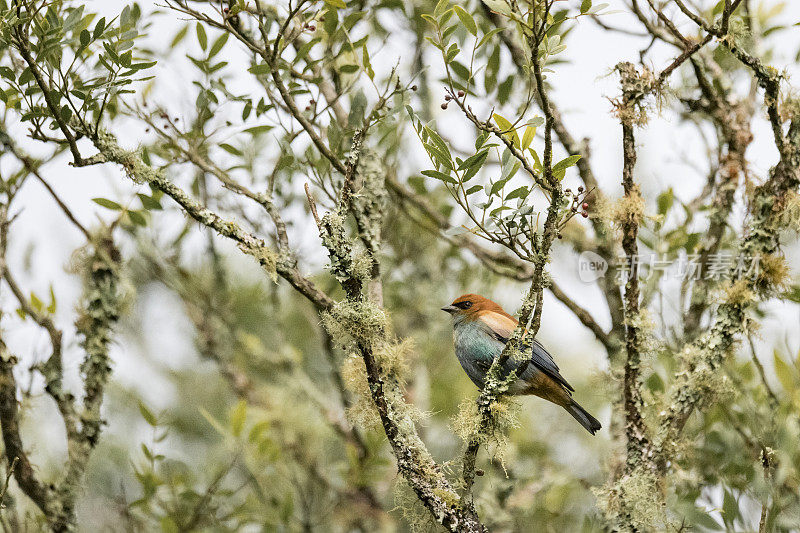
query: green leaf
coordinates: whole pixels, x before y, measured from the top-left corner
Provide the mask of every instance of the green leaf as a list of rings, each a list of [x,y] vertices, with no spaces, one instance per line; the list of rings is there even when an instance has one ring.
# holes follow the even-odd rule
[[[526,198],[529,194],[529,190],[527,186],[521,186],[508,194],[505,198],[505,200],[509,200],[517,198]]]
[[[529,152],[534,160],[534,164],[533,166],[534,170],[538,170],[542,172],[543,168],[540,158],[538,154],[533,148],[529,148]]]
[[[504,133],[510,131],[513,127],[511,123],[507,119],[496,113],[492,115],[496,123]]]
[[[55,313],[56,311],[57,306],[56,302],[56,298],[52,284],[49,286],[50,304],[47,306],[46,311],[51,314]]]
[[[334,34],[336,30],[338,23],[338,13],[337,8],[331,7],[326,10],[324,17],[323,28],[328,35],[330,36]]]
[[[515,81],[517,76],[516,74],[510,74],[498,87],[498,93],[497,97],[500,104],[505,104],[508,100]]]
[[[132,64],[128,67],[131,69],[135,71],[147,69],[152,67],[156,65],[158,61],[154,61],[150,62],[144,62]]]
[[[31,306],[38,312],[42,312],[44,305],[40,298],[33,292],[30,293],[30,298]]]
[[[521,149],[524,150],[528,149],[534,139],[536,131],[535,127],[528,125],[526,129],[522,138],[521,145]]]
[[[451,161],[446,154],[441,151],[435,144],[429,143],[422,143],[435,163],[437,163],[445,167],[450,170],[453,170],[453,166]]]
[[[170,46],[171,48],[175,48],[186,36],[188,32],[189,26],[188,24],[182,27],[175,35],[172,40]]]
[[[454,178],[449,175],[436,170],[425,170],[420,173],[426,176],[448,183],[452,184],[456,184],[458,183]]]
[[[247,71],[255,75],[265,75],[270,72],[270,68],[268,64],[264,63],[252,66]]]
[[[126,213],[131,222],[135,225],[143,227],[147,226],[147,220],[141,212],[133,210],[126,211]]]
[[[775,373],[779,380],[784,390],[788,393],[793,393],[795,386],[795,380],[796,378],[795,373],[792,367],[780,357],[779,353],[776,349],[773,354]]]
[[[227,152],[233,155],[237,156],[241,156],[244,154],[239,149],[229,144],[225,143],[220,143],[219,146],[221,148]]]
[[[80,38],[79,36],[81,46],[84,47],[88,45],[91,40],[92,37],[90,32],[86,29],[85,29],[80,32]]]
[[[228,39],[229,34],[226,32],[216,39],[209,50],[208,59],[212,58],[218,53],[222,50]]]
[[[571,155],[564,159],[553,165],[552,170],[554,173],[560,171],[565,170],[570,167],[576,164],[581,157],[581,155]]]
[[[180,530],[178,526],[172,518],[168,516],[163,516],[160,520],[160,526],[162,533],[180,533]]]
[[[108,209],[120,211],[123,209],[121,205],[111,200],[103,198],[93,198],[92,201],[101,206]]]
[[[658,214],[664,215],[670,210],[674,203],[675,198],[673,189],[669,188],[668,190],[663,192],[658,196],[657,200],[657,204]]]
[[[234,408],[231,414],[231,427],[233,435],[237,437],[241,434],[246,420],[247,410],[247,404],[245,400],[240,400]]]
[[[457,5],[454,8],[456,14],[466,28],[473,36],[477,36],[477,26],[472,16],[465,10],[461,6]]]
[[[583,14],[587,13],[592,6],[592,0],[583,0],[580,7],[580,13]]]
[[[462,179],[463,182],[466,182],[473,178],[482,167],[486,160],[488,154],[488,150],[485,150],[469,158],[465,161],[465,165],[468,163],[468,166],[465,166],[466,169]],[[473,157],[477,158],[472,161]]]
[[[162,208],[159,201],[152,197],[141,193],[136,193],[140,200],[144,209],[151,210],[161,210]]]
[[[440,0],[437,4],[434,9],[433,16],[437,18],[441,16],[447,9],[449,5],[449,0]]]
[[[259,125],[261,126],[256,126],[243,130],[244,132],[254,136],[262,134],[268,132],[275,127],[268,125]]]
[[[140,401],[138,403],[139,411],[143,418],[150,426],[155,427],[159,424],[156,416]]]
[[[92,37],[96,40],[101,37],[105,28],[106,20],[103,16],[97,23],[94,28]]]
[[[431,141],[446,155],[448,160],[452,159],[452,156],[450,152],[449,148],[442,138],[438,134],[437,132],[430,128],[426,127],[425,126],[424,130],[429,136]]]
[[[610,5],[607,3],[601,3],[603,4],[599,4],[592,7],[587,12],[587,14],[596,14],[608,7]]]
[[[207,47],[207,35],[205,30],[202,24],[198,22],[196,25],[196,31],[198,42],[202,50],[205,51]]]
[[[483,185],[475,185],[467,189],[465,193],[467,196],[471,195],[480,190],[483,189]]]
[[[478,49],[480,48],[490,41],[493,36],[501,32],[503,28],[495,28],[485,34],[484,35],[479,42],[476,48]]]
[[[515,128],[513,126],[510,121],[509,121],[500,115],[496,113],[493,116],[496,123],[500,129],[504,132],[504,136],[511,140],[515,147],[520,148],[520,140]]]
[[[343,9],[347,7],[344,1],[342,0],[324,0],[325,3],[330,6],[334,8],[341,9]]]
[[[362,48],[362,54],[364,67],[370,79],[374,79],[375,73],[371,65],[369,54],[366,44]]]
[[[500,190],[504,187],[509,180],[510,180],[511,176],[504,178],[497,181],[492,184],[489,193],[491,195],[495,195],[499,194]]]

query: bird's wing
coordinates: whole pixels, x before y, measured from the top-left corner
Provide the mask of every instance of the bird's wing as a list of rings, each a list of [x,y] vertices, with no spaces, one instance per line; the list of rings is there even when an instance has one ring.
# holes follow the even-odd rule
[[[558,367],[553,358],[541,344],[535,339],[531,345],[526,343],[524,347],[530,349],[531,357],[531,363],[540,370],[570,391],[574,391],[574,389],[561,375]],[[517,321],[511,317],[492,311],[484,311],[478,317],[488,328],[491,334],[499,341],[506,343],[517,325]]]

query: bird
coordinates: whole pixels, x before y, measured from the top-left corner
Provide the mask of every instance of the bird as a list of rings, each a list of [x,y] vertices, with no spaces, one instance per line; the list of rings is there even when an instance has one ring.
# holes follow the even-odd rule
[[[510,315],[497,303],[477,294],[466,294],[459,297],[449,305],[441,308],[452,316],[455,353],[463,369],[476,386],[483,388],[486,375],[495,358],[500,355],[518,323],[516,319]],[[539,342],[535,341],[522,344],[522,352],[530,355],[529,363],[511,386],[508,392],[513,395],[535,395],[562,407],[593,435],[602,427],[599,421],[589,413],[572,398],[573,388],[560,373],[559,368],[553,358]],[[503,377],[518,368],[524,361],[509,358],[503,368]]]

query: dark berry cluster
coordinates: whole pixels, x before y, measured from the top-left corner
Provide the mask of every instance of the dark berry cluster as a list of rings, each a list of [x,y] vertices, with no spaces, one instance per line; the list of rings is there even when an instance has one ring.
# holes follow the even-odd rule
[[[444,96],[445,102],[441,104],[441,108],[444,109],[442,110],[447,109],[449,101],[453,100],[455,97],[448,93]],[[465,96],[465,92],[462,90],[458,90],[456,94],[457,99],[458,98],[462,98]]]
[[[579,214],[584,218],[588,218],[588,213],[589,203],[585,201],[584,186],[579,186],[574,194],[571,189],[566,189],[565,192],[568,196],[571,196],[571,200],[570,209],[572,213]]]

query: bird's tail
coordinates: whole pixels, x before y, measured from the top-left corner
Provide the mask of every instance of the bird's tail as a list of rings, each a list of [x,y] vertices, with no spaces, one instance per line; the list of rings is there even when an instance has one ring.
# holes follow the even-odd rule
[[[590,414],[581,406],[576,402],[573,399],[570,404],[566,405],[565,408],[583,427],[593,435],[602,427],[599,421]]]

